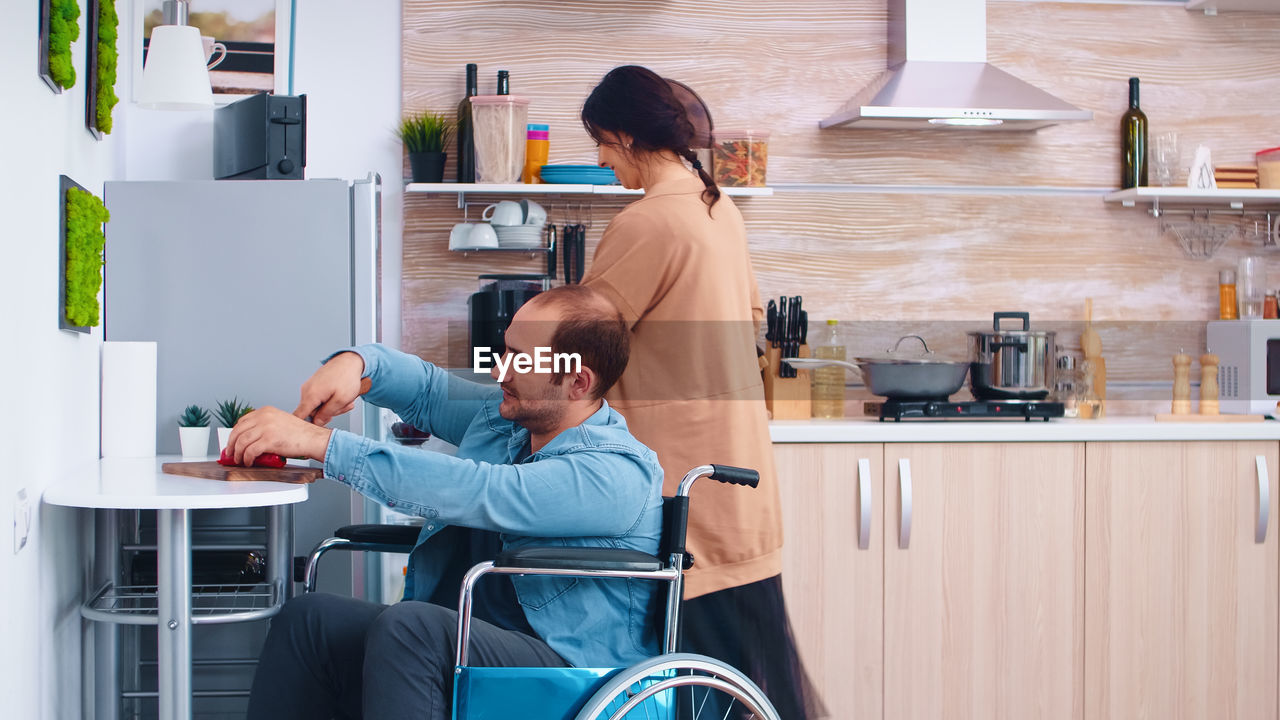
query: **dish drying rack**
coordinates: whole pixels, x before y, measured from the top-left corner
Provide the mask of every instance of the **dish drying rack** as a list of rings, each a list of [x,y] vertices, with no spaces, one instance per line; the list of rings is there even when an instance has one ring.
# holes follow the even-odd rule
[[[1166,209],[1158,215],[1159,234],[1173,238],[1190,259],[1210,259],[1224,244],[1241,238],[1245,245],[1264,251],[1280,251],[1280,211],[1246,213],[1242,211],[1229,212],[1202,210],[1171,211]]]

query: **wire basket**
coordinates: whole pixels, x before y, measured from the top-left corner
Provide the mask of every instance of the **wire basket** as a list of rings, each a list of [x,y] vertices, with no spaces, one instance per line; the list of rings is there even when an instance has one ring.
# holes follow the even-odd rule
[[[1194,218],[1187,220],[1162,220],[1161,225],[1162,234],[1172,235],[1187,256],[1194,259],[1209,259],[1225,244],[1239,235],[1238,225],[1214,222],[1208,219],[1199,219]]]

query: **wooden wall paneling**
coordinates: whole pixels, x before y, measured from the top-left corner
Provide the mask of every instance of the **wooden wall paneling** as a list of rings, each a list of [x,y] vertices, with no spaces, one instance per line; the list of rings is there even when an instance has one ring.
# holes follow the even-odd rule
[[[1189,260],[1144,211],[1103,204],[1100,192],[1117,183],[1118,117],[1125,107],[1127,76],[1140,76],[1152,132],[1177,130],[1188,155],[1196,141],[1208,143],[1218,161],[1239,162],[1280,141],[1270,109],[1280,91],[1280,15],[1249,13],[1210,17],[1175,6],[996,1],[988,2],[988,55],[996,65],[1096,114],[1093,122],[1056,126],[1033,133],[821,130],[816,126],[884,67],[885,0],[804,0],[792,3],[736,2],[533,0],[514,6],[494,0],[405,0],[403,102],[406,110],[452,110],[461,96],[465,62],[480,64],[481,93],[492,92],[496,69],[511,71],[513,92],[531,97],[530,120],[551,124],[551,162],[595,162],[595,148],[577,120],[582,100],[608,68],[634,61],[686,82],[704,95],[719,126],[770,129],[769,184],[814,183],[905,186],[898,192],[782,192],[772,197],[740,198],[763,297],[802,293],[814,321],[833,317],[849,321],[943,321],[949,333],[963,323],[984,327],[995,309],[1027,309],[1039,328],[1042,320],[1067,329],[1059,341],[1072,346],[1085,297],[1093,296],[1111,376],[1121,380],[1167,382],[1173,351],[1202,347],[1202,321],[1216,317],[1216,274],[1249,249],[1237,239],[1209,261]],[[447,229],[462,218],[455,197],[405,196],[403,347],[432,360],[456,362],[443,348],[451,321],[465,323],[467,299],[480,273],[538,271],[543,261],[522,256],[461,254],[447,252]],[[605,224],[630,198],[594,199],[588,259]],[[1051,186],[1077,191],[1054,194],[941,194],[934,189]],[[1280,286],[1280,255],[1265,262]]]

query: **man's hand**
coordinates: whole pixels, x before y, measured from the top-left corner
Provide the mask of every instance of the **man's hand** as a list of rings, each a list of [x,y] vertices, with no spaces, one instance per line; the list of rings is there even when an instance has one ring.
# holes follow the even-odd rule
[[[265,407],[248,413],[237,423],[228,440],[227,451],[239,465],[252,466],[256,458],[263,453],[275,453],[284,457],[309,458],[323,462],[332,430],[314,425],[274,407]]]
[[[333,357],[311,376],[301,387],[300,403],[292,414],[317,426],[324,426],[334,417],[350,411],[354,408],[355,401],[361,393],[361,377],[364,371],[364,361],[357,353],[344,352]]]

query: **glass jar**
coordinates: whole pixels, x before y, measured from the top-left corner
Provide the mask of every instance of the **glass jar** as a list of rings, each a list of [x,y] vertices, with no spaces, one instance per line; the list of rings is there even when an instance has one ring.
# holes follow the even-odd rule
[[[1076,366],[1075,356],[1067,355],[1058,357],[1055,379],[1054,397],[1056,401],[1062,403],[1064,408],[1064,417],[1074,418],[1078,417],[1083,378]]]

